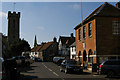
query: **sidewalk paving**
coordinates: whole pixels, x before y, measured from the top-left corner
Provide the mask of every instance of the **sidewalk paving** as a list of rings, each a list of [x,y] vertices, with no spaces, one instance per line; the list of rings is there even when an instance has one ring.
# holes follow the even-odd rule
[[[95,75],[100,75],[96,72],[93,72],[90,70],[83,69],[85,70],[82,71],[88,73]]]

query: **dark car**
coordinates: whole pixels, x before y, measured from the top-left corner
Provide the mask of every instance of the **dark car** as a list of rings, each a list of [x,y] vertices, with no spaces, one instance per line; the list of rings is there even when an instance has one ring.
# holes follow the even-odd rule
[[[21,56],[16,56],[12,57],[12,59],[16,60],[17,64],[17,66],[21,66],[25,65],[25,58]]]
[[[83,70],[82,66],[78,65],[76,61],[72,59],[67,59],[63,60],[63,62],[61,64],[60,69],[61,73],[63,71],[66,73],[73,72],[73,71],[81,73],[83,72]]]
[[[53,59],[53,63],[57,63],[58,61],[58,60],[66,58],[64,57],[54,57]]]
[[[106,74],[108,78],[109,77],[112,77],[116,75],[120,75],[120,60],[107,60],[103,62],[100,66],[99,70],[100,74]]]
[[[35,62],[42,62],[42,60],[41,59],[36,57],[35,60]]]
[[[56,63],[59,67],[64,59],[60,59],[56,61]]]

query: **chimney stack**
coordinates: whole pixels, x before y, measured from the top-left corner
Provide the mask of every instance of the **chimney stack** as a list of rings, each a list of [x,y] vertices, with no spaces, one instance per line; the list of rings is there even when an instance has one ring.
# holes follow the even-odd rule
[[[74,37],[72,32],[71,34],[71,38],[73,38]]]
[[[57,38],[55,36],[53,39],[54,42],[57,42]]]
[[[120,8],[120,1],[116,3],[116,7],[119,8]]]

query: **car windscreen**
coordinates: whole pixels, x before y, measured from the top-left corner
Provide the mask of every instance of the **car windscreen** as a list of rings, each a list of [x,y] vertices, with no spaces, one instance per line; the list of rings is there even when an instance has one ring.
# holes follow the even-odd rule
[[[67,63],[70,64],[76,64],[76,61],[74,60],[68,60]]]
[[[120,61],[107,61],[103,64],[106,65],[120,65]]]

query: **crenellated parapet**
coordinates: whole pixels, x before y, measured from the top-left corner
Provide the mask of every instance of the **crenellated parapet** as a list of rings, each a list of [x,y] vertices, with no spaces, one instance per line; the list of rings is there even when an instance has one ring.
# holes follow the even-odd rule
[[[18,12],[13,12],[13,14],[10,10],[8,13],[8,18],[12,17],[16,17],[20,18],[20,12],[16,13]]]

